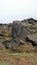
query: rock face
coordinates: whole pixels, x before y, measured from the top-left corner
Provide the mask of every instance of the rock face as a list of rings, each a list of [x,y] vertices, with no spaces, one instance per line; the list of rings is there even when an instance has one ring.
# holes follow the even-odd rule
[[[22,26],[20,22],[15,22],[14,24],[13,22],[12,29],[12,36],[14,41],[18,42],[21,34],[21,30]]]
[[[15,42],[19,44],[18,45],[23,42],[24,43],[25,43],[25,39],[28,34],[30,34],[30,33],[28,29],[30,28],[28,28],[21,23],[23,22],[15,22],[14,24],[13,22],[12,31],[12,37]]]
[[[7,40],[2,43],[5,45],[6,48],[10,48],[10,49],[16,50],[16,49],[20,51],[28,51],[28,52],[35,51],[37,45],[37,20],[34,19],[33,18],[27,19],[27,20],[22,20],[22,21],[14,21],[12,25],[11,24],[7,25],[8,29],[6,27],[7,31],[6,32],[7,32],[7,35],[4,34],[5,36],[11,36],[12,39],[11,40]],[[9,31],[11,31],[10,33]],[[5,27],[4,27],[5,28]],[[8,32],[9,32],[9,33]],[[9,35],[8,34],[9,34]]]

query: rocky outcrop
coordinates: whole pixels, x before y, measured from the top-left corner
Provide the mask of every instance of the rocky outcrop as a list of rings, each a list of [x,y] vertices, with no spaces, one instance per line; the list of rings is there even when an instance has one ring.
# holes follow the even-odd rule
[[[37,25],[36,27],[37,19],[35,22],[35,20],[31,18],[31,19],[24,20],[20,22],[17,22],[17,21],[13,23],[12,29],[13,31],[12,35],[13,39],[14,40],[17,45],[18,43],[18,47],[22,48],[21,47],[21,44],[23,46],[23,50],[25,50],[25,47],[24,49],[25,45],[25,44],[30,45],[28,44],[29,42],[31,46],[32,45],[31,49],[33,49],[36,45],[37,47],[37,41],[36,43],[37,37]],[[27,46],[26,45],[26,47],[27,47]],[[28,51],[28,48],[27,49]]]
[[[29,19],[28,19],[20,21],[13,21],[13,24],[5,25],[4,24],[4,28],[3,32],[5,32],[3,35],[6,36],[10,37],[9,36],[13,39],[9,40],[5,40],[3,43],[7,49],[8,48],[15,50],[24,51],[32,52],[30,51],[35,51],[37,44],[37,20],[36,20],[32,18],[31,18]],[[6,26],[7,26],[7,27],[6,28]],[[6,30],[7,31],[5,31],[5,30]],[[8,34],[5,34],[6,33]]]

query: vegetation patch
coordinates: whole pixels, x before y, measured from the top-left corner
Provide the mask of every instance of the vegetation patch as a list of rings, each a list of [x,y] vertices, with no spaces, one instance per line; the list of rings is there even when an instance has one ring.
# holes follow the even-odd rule
[[[8,65],[8,63],[0,62],[0,65]]]

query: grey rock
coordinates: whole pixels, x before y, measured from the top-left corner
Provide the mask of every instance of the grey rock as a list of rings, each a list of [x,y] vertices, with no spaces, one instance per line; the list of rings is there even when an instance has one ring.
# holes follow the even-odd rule
[[[33,46],[37,46],[37,33],[27,36],[27,40],[32,43]]]

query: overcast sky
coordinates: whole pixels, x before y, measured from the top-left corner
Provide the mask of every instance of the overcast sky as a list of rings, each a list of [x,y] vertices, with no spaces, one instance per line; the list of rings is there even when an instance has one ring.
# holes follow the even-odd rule
[[[37,19],[37,0],[0,0],[0,23],[8,23],[13,21],[14,20],[21,20],[27,18],[33,17],[33,18]]]

